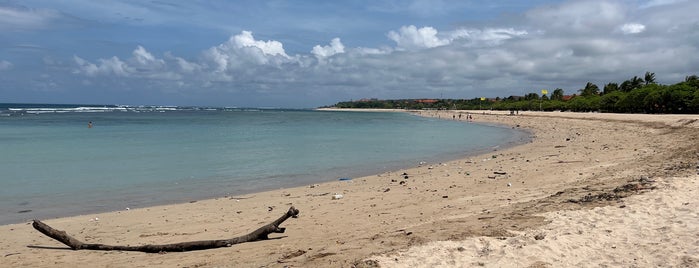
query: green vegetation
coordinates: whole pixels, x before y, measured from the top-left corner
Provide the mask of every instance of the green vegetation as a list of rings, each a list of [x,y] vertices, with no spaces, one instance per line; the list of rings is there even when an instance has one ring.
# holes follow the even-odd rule
[[[655,73],[646,72],[643,78],[636,76],[619,84],[610,82],[601,89],[590,81],[574,95],[566,96],[563,89],[557,88],[548,96],[535,93],[529,93],[523,96],[517,96],[490,98],[482,100],[482,98],[466,99],[419,99],[379,100],[375,99],[343,102],[338,103],[333,107],[342,108],[408,109],[498,110],[529,110],[590,112],[647,113],[699,113],[699,77],[695,75],[687,76],[684,81],[671,85],[661,85],[656,83]]]

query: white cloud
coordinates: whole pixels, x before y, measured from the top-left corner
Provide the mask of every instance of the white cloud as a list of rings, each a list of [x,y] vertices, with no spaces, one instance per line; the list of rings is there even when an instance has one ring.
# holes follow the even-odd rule
[[[289,56],[285,52],[282,43],[277,41],[272,40],[266,41],[255,40],[251,31],[242,31],[241,34],[236,35],[231,38],[233,42],[237,48],[243,48],[247,47],[256,48],[260,50],[263,54],[268,55],[276,56],[277,55],[282,56],[288,58]],[[228,41],[231,42],[231,40]]]
[[[139,45],[136,49],[132,52],[133,58],[136,64],[143,68],[148,68],[153,69],[160,68],[165,65],[165,61],[161,59],[157,59],[149,52],[146,49]]]
[[[586,34],[604,32],[611,32],[615,26],[620,24],[626,14],[626,10],[620,1],[600,0],[592,0],[590,1],[569,1],[559,5],[547,6],[531,10],[525,13],[528,24],[554,33],[563,34],[567,33],[572,35],[579,34]]]
[[[642,9],[623,1],[574,0],[528,11],[518,18],[487,26],[467,25],[453,29],[440,29],[428,26],[419,28],[410,24],[388,32],[385,41],[395,46],[371,47],[346,47],[338,37],[326,44],[313,46],[300,55],[287,54],[282,43],[275,40],[256,40],[251,32],[243,31],[201,52],[200,57],[185,59],[166,52],[162,59],[139,45],[124,61],[116,57],[88,61],[76,56],[77,73],[89,76],[106,75],[143,79],[166,84],[185,93],[197,94],[202,88],[235,94],[253,93],[268,96],[325,96],[329,102],[353,98],[371,97],[386,98],[436,97],[443,93],[445,97],[503,96],[520,95],[537,88],[562,88],[571,94],[590,81],[599,85],[610,82],[619,82],[647,71],[655,72],[663,84],[691,74],[686,70],[699,70],[699,41],[698,20],[691,10],[696,10],[697,2],[682,2],[656,9]]]
[[[13,67],[13,64],[11,62],[4,60],[0,60],[0,71],[9,70]]]
[[[30,30],[43,28],[49,25],[51,21],[61,17],[60,13],[54,10],[42,9],[32,9],[17,7],[19,8],[0,6],[0,30],[4,31],[8,30],[12,31],[19,30]]]
[[[114,56],[108,59],[99,59],[97,64],[91,63],[77,56],[74,56],[74,61],[78,64],[78,69],[73,72],[77,73],[81,73],[89,76],[104,75],[113,75],[126,77],[133,71],[125,62],[121,61],[118,57]]]
[[[525,30],[516,30],[513,28],[497,28],[475,29],[464,29],[466,28],[456,30],[451,33],[450,38],[453,41],[458,40],[462,40],[468,44],[476,46],[483,45],[498,45],[509,39],[526,36],[529,33]]]
[[[230,72],[232,70],[241,70],[258,65],[264,65],[279,66],[283,64],[296,61],[296,59],[287,55],[283,47],[282,43],[274,40],[264,41],[255,40],[251,32],[247,31],[243,31],[239,34],[231,37],[225,42],[217,46],[209,48],[203,53],[206,60],[215,67],[216,71],[220,73]],[[231,77],[227,76],[224,78],[228,79]]]
[[[398,32],[390,31],[387,36],[396,43],[398,49],[411,50],[430,48],[447,45],[450,43],[451,40],[439,38],[437,30],[431,27],[426,27],[418,28],[413,25],[401,27]]]
[[[625,34],[635,34],[642,33],[644,30],[645,32],[645,25],[637,23],[629,23],[622,25],[620,29]]]
[[[314,46],[311,52],[315,56],[320,59],[325,58],[332,56],[336,54],[345,53],[345,47],[342,43],[340,39],[341,38],[335,38],[331,40],[330,45],[326,46],[322,46],[318,45]]]
[[[642,9],[655,7],[669,5],[677,3],[685,2],[688,0],[650,0],[640,6]]]

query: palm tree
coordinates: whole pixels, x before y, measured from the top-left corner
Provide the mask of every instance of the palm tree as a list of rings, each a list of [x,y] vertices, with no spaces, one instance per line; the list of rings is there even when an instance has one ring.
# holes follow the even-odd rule
[[[564,90],[560,88],[558,88],[554,90],[551,96],[551,100],[559,100],[559,101],[563,99],[564,94]]]
[[[655,84],[655,73],[647,72],[645,74],[645,85],[654,84]]]
[[[619,90],[619,87],[617,83],[609,82],[611,83],[609,83],[605,85],[603,90],[603,94],[608,94],[615,91]]]
[[[599,93],[599,87],[596,85],[590,82],[587,82],[585,88],[580,90],[581,94],[581,96],[587,96],[598,95]]]

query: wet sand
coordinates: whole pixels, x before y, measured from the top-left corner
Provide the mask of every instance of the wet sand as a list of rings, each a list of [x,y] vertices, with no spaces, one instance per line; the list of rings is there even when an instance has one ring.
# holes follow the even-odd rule
[[[529,130],[533,138],[531,143],[448,162],[416,164],[413,168],[342,181],[187,203],[47,220],[48,224],[88,243],[140,245],[227,238],[245,234],[279,217],[292,205],[300,210],[300,217],[285,221],[286,233],[270,235],[273,239],[217,249],[180,253],[154,254],[127,252],[74,251],[36,231],[27,223],[0,226],[0,266],[55,267],[73,266],[118,267],[368,267],[379,265],[387,267],[443,266],[538,267],[583,266],[591,265],[652,266],[658,264],[696,266],[698,262],[697,211],[696,193],[699,152],[699,115],[632,115],[523,112],[516,116],[493,112],[471,111],[475,123],[496,123]],[[465,111],[417,111],[420,115],[452,119],[452,113]],[[344,198],[332,200],[334,194],[341,194]]]

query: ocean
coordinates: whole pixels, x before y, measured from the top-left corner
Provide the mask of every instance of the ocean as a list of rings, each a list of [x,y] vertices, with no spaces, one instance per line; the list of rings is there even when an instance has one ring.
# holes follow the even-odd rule
[[[290,187],[356,177],[416,166],[421,162],[436,163],[490,150],[495,147],[524,142],[528,137],[522,132],[508,128],[421,117],[406,113],[384,112],[342,112],[307,110],[261,109],[155,106],[0,104],[0,224],[16,223],[36,218],[42,219],[116,210],[228,196],[238,196],[258,191]]]

